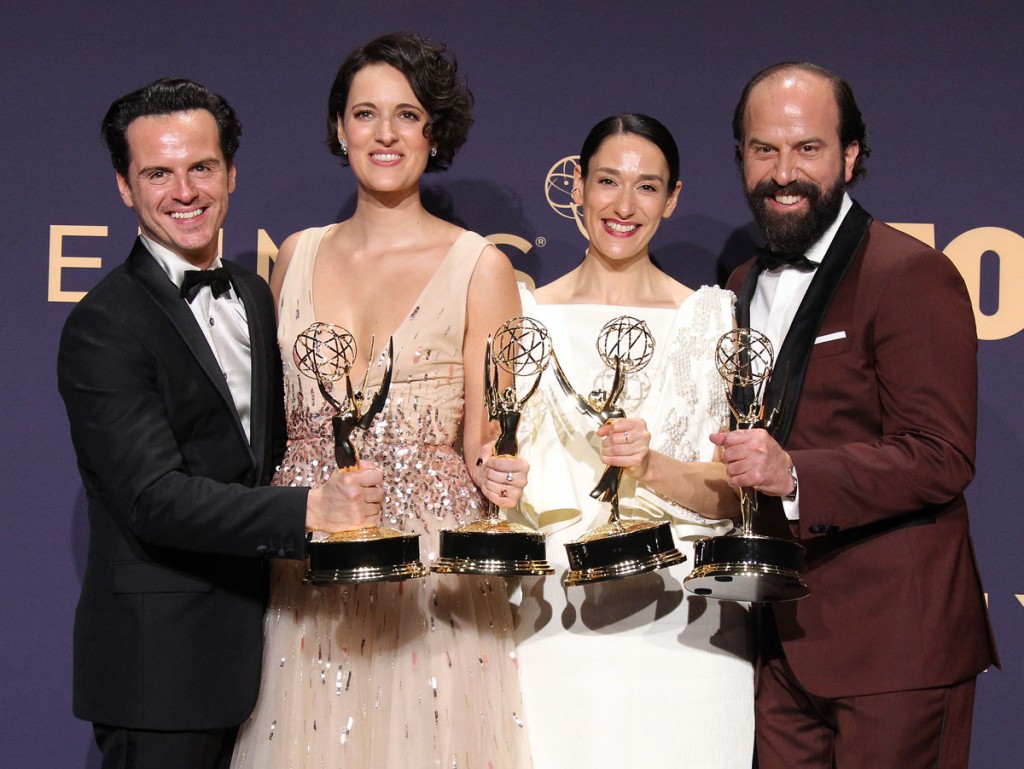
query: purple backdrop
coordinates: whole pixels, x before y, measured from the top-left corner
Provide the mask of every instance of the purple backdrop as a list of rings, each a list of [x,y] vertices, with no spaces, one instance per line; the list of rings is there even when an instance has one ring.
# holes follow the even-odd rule
[[[335,220],[353,206],[353,182],[323,147],[323,107],[335,68],[353,47],[382,32],[411,29],[446,43],[455,51],[477,97],[476,122],[469,142],[449,173],[428,179],[429,204],[468,227],[521,245],[505,247],[517,266],[543,283],[574,265],[585,245],[574,222],[551,207],[565,192],[548,173],[577,150],[591,124],[611,113],[632,109],[656,115],[674,131],[683,157],[681,206],[655,241],[655,254],[665,269],[689,284],[720,282],[754,238],[733,163],[729,121],[742,82],[758,68],[783,59],[809,59],[847,76],[859,98],[874,146],[867,179],[853,192],[869,211],[886,221],[911,224],[955,258],[974,291],[979,311],[981,380],[979,471],[969,492],[975,540],[1005,667],[981,676],[975,719],[974,766],[1016,766],[1024,749],[1021,729],[1024,616],[1024,572],[1017,512],[1024,420],[1017,398],[1024,360],[1024,239],[1021,137],[1024,21],[1014,4],[936,0],[918,13],[890,0],[792,2],[601,2],[577,0],[485,4],[466,0],[364,4],[310,0],[286,5],[214,1],[187,9],[120,1],[88,4],[8,3],[0,32],[0,84],[5,191],[0,230],[3,261],[2,492],[0,503],[7,552],[0,567],[8,600],[0,629],[0,754],[10,767],[98,767],[89,728],[70,715],[71,627],[86,551],[85,506],[54,376],[57,338],[74,292],[87,290],[128,253],[135,222],[117,196],[108,160],[98,140],[98,122],[112,99],[161,75],[192,76],[229,97],[246,127],[238,157],[238,186],[224,233],[225,255],[254,266],[293,230]]]

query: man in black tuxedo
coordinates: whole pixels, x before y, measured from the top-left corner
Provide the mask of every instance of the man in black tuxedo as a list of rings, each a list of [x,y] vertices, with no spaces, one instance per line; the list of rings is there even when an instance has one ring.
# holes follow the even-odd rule
[[[236,727],[251,713],[259,688],[267,557],[303,558],[306,529],[333,531],[371,524],[379,511],[381,472],[366,463],[354,472],[336,473],[318,488],[265,488],[285,444],[281,366],[270,290],[258,275],[220,259],[217,240],[237,177],[233,159],[241,129],[231,105],[192,80],[161,80],[114,101],[102,125],[122,199],[137,215],[141,233],[125,263],[111,271],[68,316],[59,345],[58,379],[88,500],[90,533],[88,560],[75,621],[74,713],[93,723],[104,767],[187,768],[228,766]]]

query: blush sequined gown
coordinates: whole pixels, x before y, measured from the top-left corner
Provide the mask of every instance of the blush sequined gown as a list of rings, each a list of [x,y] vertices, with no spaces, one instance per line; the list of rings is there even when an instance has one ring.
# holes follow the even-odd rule
[[[262,682],[258,705],[239,733],[232,768],[351,767],[358,769],[517,769],[530,766],[506,588],[502,579],[432,574],[427,579],[319,588],[302,585],[303,562],[273,561]],[[420,534],[421,558],[426,565],[437,556],[439,531],[479,517],[483,502],[467,471],[457,444],[463,412],[463,334],[469,281],[486,241],[472,232],[462,232],[394,335],[394,372],[387,405],[366,433],[353,436],[361,455],[375,462],[385,473],[382,525]],[[284,363],[289,445],[274,485],[313,486],[335,469],[329,407],[314,382],[296,370],[292,353],[295,336],[315,321],[311,277],[318,247],[329,226],[303,232],[282,287],[278,332]],[[376,353],[368,390],[375,393],[383,371]]]

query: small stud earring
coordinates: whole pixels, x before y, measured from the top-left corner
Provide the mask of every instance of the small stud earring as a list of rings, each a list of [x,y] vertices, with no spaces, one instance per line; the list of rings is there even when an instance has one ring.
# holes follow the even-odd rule
[[[347,155],[348,151],[347,140],[341,137],[340,142],[340,147],[343,154]]]
[[[437,155],[437,145],[432,145],[430,149],[430,157],[436,157]]]

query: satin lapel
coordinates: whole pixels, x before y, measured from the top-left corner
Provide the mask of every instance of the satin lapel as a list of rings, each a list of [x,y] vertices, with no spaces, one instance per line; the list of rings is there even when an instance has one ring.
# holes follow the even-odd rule
[[[758,277],[762,271],[761,267],[755,260],[752,264],[745,277],[737,297],[736,312],[737,328],[749,327],[750,323],[750,306],[756,287]]]
[[[832,243],[822,260],[794,318],[775,360],[774,370],[765,393],[766,415],[778,410],[771,431],[776,440],[784,446],[792,427],[809,358],[817,333],[843,278],[857,253],[873,219],[855,201],[840,226]]]
[[[248,443],[224,375],[209,345],[187,303],[163,270],[138,238],[128,259],[128,271],[167,316],[179,333],[200,366],[219,393],[224,404],[233,415],[239,437],[248,448]]]
[[[736,310],[736,322],[737,328],[750,328],[750,306],[756,287],[758,278],[763,269],[755,260],[747,272],[737,297]],[[737,385],[733,388],[731,402],[739,413],[747,413],[754,394],[752,387],[741,387]],[[735,414],[731,414],[730,423],[733,430],[737,426]]]
[[[261,304],[255,293],[252,281],[264,281],[259,276],[249,273],[239,274],[231,263],[225,262],[232,276],[232,281],[245,307],[250,341],[251,384],[250,433],[251,448],[259,474],[263,471],[263,458],[269,456],[267,442],[272,425],[267,424],[268,415],[272,413],[268,403],[271,373],[270,364],[265,353],[269,345],[276,344],[276,340],[268,340],[260,310]]]

